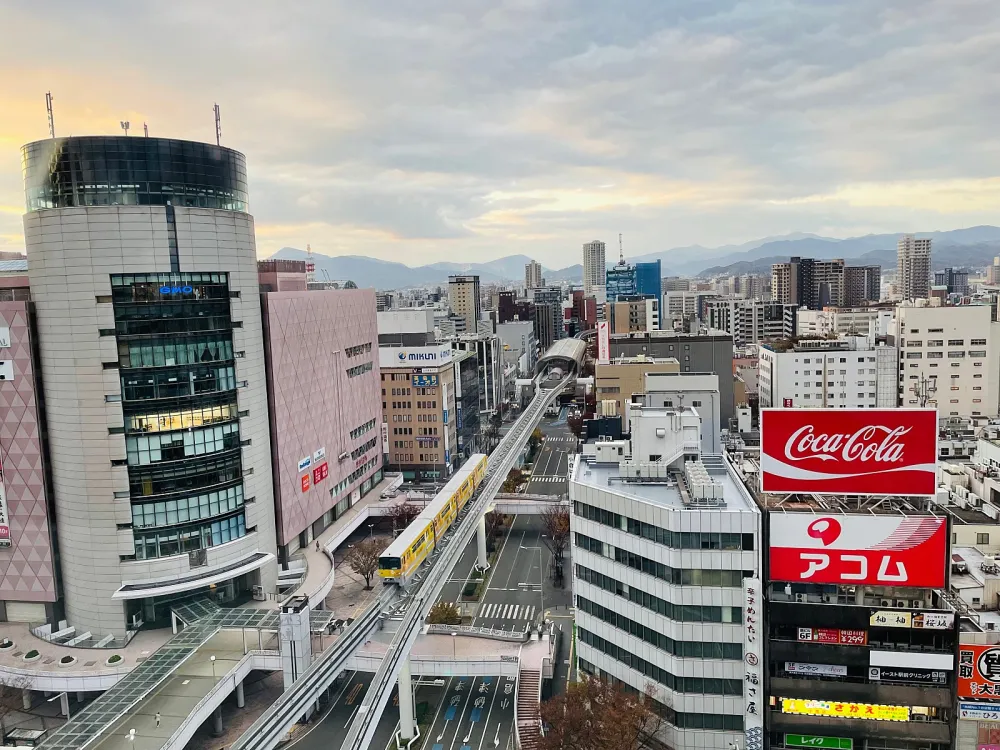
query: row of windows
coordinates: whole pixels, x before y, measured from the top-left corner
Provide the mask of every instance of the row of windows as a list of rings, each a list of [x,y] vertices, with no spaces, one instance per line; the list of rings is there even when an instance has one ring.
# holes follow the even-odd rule
[[[378,457],[374,457],[366,462],[355,470],[348,476],[346,481],[348,485],[353,483],[361,478],[366,473],[377,465],[382,460]]]
[[[413,428],[405,427],[393,427],[393,435],[413,435]]]
[[[586,582],[599,587],[610,593],[623,597],[636,604],[678,622],[695,622],[738,623],[742,622],[742,610],[738,607],[730,607],[675,604],[628,585],[578,564],[576,568],[577,577]]]
[[[577,596],[577,611],[588,614],[640,639],[667,653],[679,658],[716,659],[741,661],[743,656],[743,643],[724,643],[708,641],[682,641],[673,639],[629,619],[612,610],[590,601],[585,598]],[[736,679],[739,690],[738,694],[742,694],[742,682]]]
[[[435,414],[417,414],[417,421],[420,422],[430,423],[431,422],[435,423],[438,422],[438,416],[435,412]]]
[[[407,409],[412,408],[412,401],[391,401],[391,409]],[[383,407],[384,409],[387,403],[383,402]]]
[[[162,461],[173,461],[208,454],[239,447],[239,423],[230,423],[186,432],[143,436],[126,436],[127,459],[130,466],[145,465]]]
[[[235,368],[231,366],[211,366],[196,365],[188,367],[139,372],[130,372],[122,375],[121,380],[122,394],[126,401],[136,401],[193,396],[234,390],[237,386]]]
[[[357,438],[375,428],[376,420],[372,419],[362,425],[351,430],[350,435],[352,440]]]
[[[235,481],[241,477],[241,455],[237,449],[226,454],[166,463],[161,465],[133,466],[129,467],[130,494],[134,499],[180,492],[195,492],[204,488],[213,487]]]
[[[754,547],[754,534],[703,532],[681,532],[671,531],[587,504],[580,502],[574,502],[574,513],[578,516],[654,541],[659,544],[677,549],[726,550],[743,550],[752,551]]]
[[[966,352],[962,350],[947,351],[948,358],[953,359],[960,359],[966,357]],[[985,358],[988,353],[984,350],[980,351],[974,350],[968,352],[968,357],[973,358]],[[912,360],[922,358],[922,352],[906,352],[906,359]],[[942,352],[928,352],[928,358],[942,358]]]
[[[401,381],[406,382],[410,380],[410,375],[406,373],[386,373],[382,372],[381,375],[381,380],[386,380],[388,375],[388,380],[395,382],[399,382]]]
[[[866,358],[858,355],[857,360],[858,364],[865,362]],[[839,357],[839,363],[847,363],[847,358],[845,357]],[[811,364],[811,358],[806,358],[802,360],[804,364]],[[867,357],[867,362],[876,362],[875,357]],[[821,358],[816,358],[816,364],[822,364],[824,360]],[[834,358],[830,357],[827,363],[832,363]],[[794,361],[799,362],[798,357]]]
[[[434,427],[423,427],[418,429],[418,435],[429,435],[438,436],[438,428]]]
[[[414,446],[414,441],[400,440],[394,440],[393,443],[393,447],[397,449],[412,449]]]
[[[170,272],[154,273],[132,274],[111,274],[111,285],[113,294],[117,300],[121,294],[126,295],[123,300],[131,294],[126,290],[134,285],[173,286],[208,284],[228,286],[228,273],[221,272],[186,272],[182,273]]]
[[[360,345],[350,346],[345,348],[345,354],[349,357],[359,356],[359,355],[370,352],[372,348],[372,344],[369,342]]]
[[[351,451],[351,457],[354,461],[377,444],[379,438],[373,438]]]
[[[602,542],[579,533],[575,533],[576,546],[588,551],[614,560],[647,574],[676,585],[742,587],[742,579],[751,575],[742,571],[695,569],[682,569],[672,568],[659,562],[614,546],[614,556],[608,555]]]
[[[237,403],[226,403],[212,406],[203,406],[175,411],[162,412],[153,414],[127,414],[125,421],[126,431],[130,434],[142,434],[195,429],[209,425],[236,420],[238,413]]]
[[[397,388],[391,388],[391,396],[407,396],[411,395],[411,388],[406,388],[401,387]],[[382,395],[385,396],[386,394],[386,389],[382,389]]]
[[[196,340],[131,340],[118,342],[119,364],[121,368],[153,367],[227,361],[234,360],[233,343],[228,335],[203,337]]]
[[[655,699],[651,699],[651,709],[660,716],[668,723],[679,728],[736,731],[743,731],[743,718],[737,715],[690,713],[677,712]],[[622,686],[627,692],[639,696],[644,695],[633,687],[610,675],[602,674],[601,678]],[[593,676],[598,676],[598,670],[594,665],[583,659],[579,659],[578,664],[579,670],[585,674]],[[597,638],[591,634],[590,638]]]
[[[433,409],[437,408],[437,404],[436,399],[432,401],[417,401],[417,409]]]
[[[142,504],[132,505],[132,520],[134,528],[138,528],[175,525],[217,516],[229,513],[244,505],[244,493],[242,483],[237,486],[192,497]]]
[[[346,373],[349,378],[353,378],[363,374],[369,372],[373,369],[373,362],[368,362],[347,369]]]
[[[241,512],[235,516],[188,529],[174,530],[163,530],[151,532],[138,532],[134,534],[135,556],[137,560],[152,559],[186,553],[196,550],[220,545],[245,536],[246,532],[245,514]]]

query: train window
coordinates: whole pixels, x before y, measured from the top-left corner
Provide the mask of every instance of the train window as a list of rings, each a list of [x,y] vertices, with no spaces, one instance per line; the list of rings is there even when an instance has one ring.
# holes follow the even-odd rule
[[[388,570],[400,570],[400,558],[396,557],[382,557],[380,560],[380,568]]]

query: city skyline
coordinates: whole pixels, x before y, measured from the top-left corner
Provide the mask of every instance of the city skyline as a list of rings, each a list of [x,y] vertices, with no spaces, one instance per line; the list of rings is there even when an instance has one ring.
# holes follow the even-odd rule
[[[0,127],[0,250],[23,250],[20,145],[46,136],[45,91],[54,94],[56,135],[118,134],[123,120],[139,138],[145,121],[152,135],[212,142],[212,104],[222,107],[222,143],[248,155],[260,258],[288,245],[331,255],[356,254],[397,261],[487,260],[519,252],[555,269],[578,262],[580,243],[624,232],[627,257],[692,244],[711,246],[800,231],[840,237],[907,229],[940,230],[993,222],[1000,202],[1000,179],[991,174],[989,155],[1000,149],[992,100],[975,82],[988,74],[997,19],[986,2],[892,4],[875,13],[855,2],[824,8],[795,3],[777,13],[732,3],[637,4],[625,15],[591,6],[515,3],[473,9],[444,1],[410,9],[242,7],[234,25],[235,5],[125,6],[116,2],[85,8],[62,2],[44,13],[26,6],[8,9],[0,61],[4,71],[4,123]],[[40,38],[49,40],[45,65],[25,66]],[[85,54],[99,37],[103,50],[96,60]]]

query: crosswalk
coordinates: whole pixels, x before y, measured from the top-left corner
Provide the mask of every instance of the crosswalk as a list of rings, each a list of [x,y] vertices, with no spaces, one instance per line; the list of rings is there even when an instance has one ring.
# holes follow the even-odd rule
[[[545,483],[566,482],[567,480],[566,476],[552,475],[545,475],[541,476],[532,476],[530,482]]]
[[[573,436],[545,436],[545,442],[549,444],[560,443],[573,444],[576,442],[577,438]]]
[[[536,611],[536,607],[532,605],[521,605],[507,604],[487,603],[482,606],[477,614],[477,618],[493,619],[498,620],[532,620]]]

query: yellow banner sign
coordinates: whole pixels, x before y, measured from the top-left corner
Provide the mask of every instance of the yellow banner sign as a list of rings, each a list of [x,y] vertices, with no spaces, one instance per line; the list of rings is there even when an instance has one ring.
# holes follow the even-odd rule
[[[912,624],[912,613],[899,611],[883,611],[879,610],[872,613],[870,617],[870,626],[910,628]]]
[[[909,707],[886,705],[799,699],[798,699],[781,698],[782,712],[788,714],[807,715],[842,718],[852,718],[885,721],[909,721]]]

